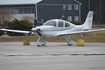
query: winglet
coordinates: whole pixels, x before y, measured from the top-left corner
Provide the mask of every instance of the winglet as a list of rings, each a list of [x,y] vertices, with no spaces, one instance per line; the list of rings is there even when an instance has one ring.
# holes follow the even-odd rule
[[[83,25],[83,29],[85,30],[86,29],[91,29],[92,27],[93,15],[93,11],[89,11],[89,12],[85,21]]]

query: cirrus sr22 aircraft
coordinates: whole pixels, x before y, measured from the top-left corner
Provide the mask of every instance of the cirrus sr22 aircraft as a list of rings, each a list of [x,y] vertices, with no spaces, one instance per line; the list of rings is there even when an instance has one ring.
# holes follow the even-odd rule
[[[85,21],[84,24],[80,25],[74,25],[74,24],[64,20],[58,19],[52,19],[47,21],[41,26],[36,26],[38,27],[34,26],[31,31],[24,31],[18,30],[4,29],[0,29],[0,30],[5,31],[15,32],[19,33],[23,33],[28,34],[29,33],[34,34],[39,36],[39,38],[36,43],[38,47],[39,46],[44,46],[45,45],[48,38],[54,37],[58,37],[62,36],[65,37],[66,41],[67,39],[67,43],[69,46],[73,44],[74,42],[70,39],[70,35],[81,34],[89,33],[94,32],[104,31],[105,29],[98,29],[94,30],[90,29],[92,28],[93,12],[94,11],[89,11],[89,12]]]

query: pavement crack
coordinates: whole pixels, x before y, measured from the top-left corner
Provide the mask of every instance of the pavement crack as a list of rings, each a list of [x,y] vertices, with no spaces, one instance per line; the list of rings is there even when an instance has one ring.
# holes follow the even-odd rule
[[[27,55],[23,54],[11,54],[9,55],[5,55],[5,57],[10,57],[23,56],[101,56],[105,55],[105,54],[31,54],[29,55],[25,54]]]

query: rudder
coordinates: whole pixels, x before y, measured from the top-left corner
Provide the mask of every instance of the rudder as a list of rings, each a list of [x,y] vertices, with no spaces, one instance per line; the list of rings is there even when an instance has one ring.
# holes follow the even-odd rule
[[[93,15],[93,11],[89,11],[89,12],[83,25],[83,29],[86,30],[88,30],[92,28]]]

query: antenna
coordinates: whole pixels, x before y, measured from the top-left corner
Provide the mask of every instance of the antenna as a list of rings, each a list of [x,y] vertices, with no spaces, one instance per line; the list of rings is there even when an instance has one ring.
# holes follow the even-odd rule
[[[61,19],[62,19],[66,16],[62,15]]]

